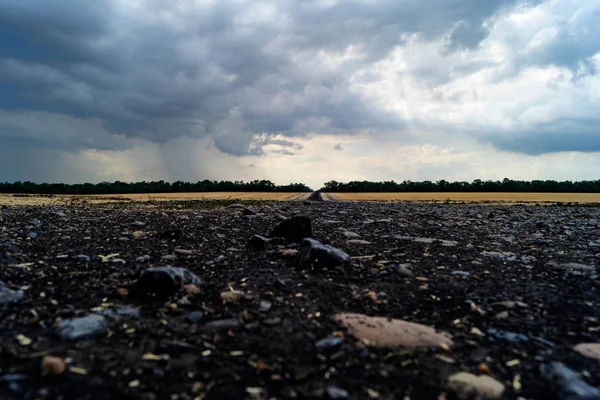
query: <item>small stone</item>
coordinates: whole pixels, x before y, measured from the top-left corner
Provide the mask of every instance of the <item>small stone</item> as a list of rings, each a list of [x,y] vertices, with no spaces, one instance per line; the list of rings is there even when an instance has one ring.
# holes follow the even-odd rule
[[[129,295],[129,291],[125,288],[120,287],[116,289],[117,294],[124,297]]]
[[[310,217],[302,215],[298,215],[284,220],[277,225],[271,232],[269,236],[272,237],[281,237],[290,241],[299,242],[306,238],[311,237],[313,233],[312,224]]]
[[[190,322],[195,323],[199,322],[200,321],[204,318],[204,313],[201,311],[193,311],[189,313],[188,313],[186,317]]]
[[[497,302],[490,304],[493,306],[498,306],[510,309],[519,308],[525,308],[529,306],[525,303],[518,301],[503,301],[501,302]]]
[[[331,336],[326,338],[325,338],[318,341],[314,343],[315,348],[319,350],[330,350],[339,348],[342,344],[343,343],[343,339],[339,337],[335,336]]]
[[[447,385],[449,389],[456,393],[457,397],[462,400],[465,400],[473,398],[483,400],[489,400],[500,399],[504,392],[505,388],[503,384],[487,375],[479,376],[464,372],[461,372],[449,377]]]
[[[54,213],[54,215],[60,218],[62,218],[66,217],[66,214],[62,211],[58,211]]]
[[[142,262],[149,261],[151,258],[148,254],[136,257],[135,261],[138,262]]]
[[[577,263],[566,263],[564,264],[560,264],[559,267],[563,269],[568,269],[585,272],[593,272],[596,268],[593,266]]]
[[[269,246],[269,239],[259,235],[254,235],[249,239],[248,244],[248,248],[259,251],[267,250]]]
[[[186,256],[190,256],[194,254],[195,252],[192,250],[186,249],[176,248],[172,251],[176,254]]]
[[[515,343],[528,342],[529,338],[525,335],[518,333],[510,332],[501,330],[493,329],[488,329],[487,332],[488,335],[496,339],[506,341],[511,343]]]
[[[209,331],[217,331],[228,330],[238,328],[240,324],[239,320],[235,319],[225,319],[219,320],[212,321],[202,326],[203,329]]]
[[[342,234],[348,239],[356,239],[360,238],[360,235],[354,232],[348,231],[344,231]]]
[[[65,362],[62,358],[53,356],[44,356],[41,364],[42,374],[45,376],[57,376],[62,375],[65,371],[66,367]]]
[[[373,291],[369,291],[364,295],[364,299],[373,302],[377,302],[377,297],[378,299],[377,293]]]
[[[260,304],[259,308],[259,312],[264,313],[268,312],[271,309],[272,305],[273,304],[267,301],[261,301]]]
[[[479,373],[489,375],[490,373],[490,371],[488,365],[484,363],[480,363],[477,368]]]
[[[232,290],[230,291],[226,291],[221,293],[220,296],[222,300],[226,303],[237,303],[245,296],[244,292],[236,290]]]
[[[83,254],[81,254],[76,256],[77,261],[84,262],[89,262],[90,260],[90,256]]]
[[[21,290],[13,290],[8,287],[4,281],[0,281],[0,305],[12,303],[20,301],[24,296],[24,292]]]
[[[36,232],[29,232],[28,235],[29,238],[32,239],[36,239],[38,235]]]
[[[417,348],[418,347],[439,347],[440,345],[451,346],[453,342],[449,336],[444,334],[438,333],[433,328],[423,325],[402,320],[383,317],[372,317],[360,314],[350,313],[343,313],[334,315],[333,319],[347,329],[350,334],[360,340],[366,340],[369,344],[379,347],[397,347],[401,346]]]
[[[244,207],[242,210],[242,214],[248,216],[252,215],[256,215],[256,212],[250,208]]]
[[[581,343],[577,345],[576,345],[573,349],[584,356],[591,358],[596,358],[594,359],[600,360],[600,343]]]
[[[143,293],[154,293],[164,295],[172,295],[183,288],[184,284],[193,284],[199,286],[202,280],[186,268],[166,266],[167,267],[154,267],[145,269],[141,274],[137,282],[137,288]]]
[[[146,224],[144,222],[140,221],[134,221],[132,224],[132,225],[137,226],[145,226]]]
[[[363,245],[369,245],[373,243],[365,240],[357,239],[351,239],[347,241],[348,244]]]
[[[64,339],[74,341],[98,335],[104,333],[107,328],[107,323],[105,318],[100,315],[92,314],[85,317],[64,320],[59,323],[57,327],[57,334]]]
[[[590,385],[579,377],[577,373],[570,369],[560,362],[553,362],[548,365],[542,365],[541,370],[542,376],[554,390],[557,400],[596,400],[600,399],[600,390]]]
[[[311,267],[315,269],[321,269],[325,267],[332,267],[348,265],[351,263],[351,259],[349,255],[338,249],[329,245],[325,245],[313,239],[308,238],[303,240],[300,246],[298,261],[300,266],[304,268]]]
[[[415,275],[410,268],[411,264],[398,264],[400,265],[390,264],[389,268],[396,271],[399,275],[408,278],[413,278],[416,276]]]
[[[122,320],[135,319],[139,318],[140,314],[140,310],[131,306],[121,306],[119,307],[111,308],[103,310],[98,312],[98,314],[114,320]]]
[[[456,271],[452,271],[451,274],[454,275],[462,276],[466,277],[470,276],[470,273],[466,271],[458,270],[454,270]]]
[[[329,386],[326,390],[326,392],[329,398],[333,400],[341,400],[348,399],[349,395],[347,391],[343,389],[333,386]]]
[[[35,218],[29,221],[29,224],[33,225],[34,227],[38,227],[42,225],[41,221],[39,219]]]
[[[507,319],[509,317],[509,313],[507,311],[503,311],[499,313],[494,317],[497,319]]]
[[[186,293],[189,298],[192,298],[196,296],[201,292],[199,287],[194,284],[185,284],[184,287],[184,289]]]
[[[292,258],[297,256],[298,252],[298,250],[294,249],[286,249],[281,252],[281,256],[284,258]]]

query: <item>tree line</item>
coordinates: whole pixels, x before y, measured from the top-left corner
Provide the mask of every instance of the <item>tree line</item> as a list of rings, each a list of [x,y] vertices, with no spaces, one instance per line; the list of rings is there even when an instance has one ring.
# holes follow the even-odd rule
[[[268,180],[255,180],[250,182],[238,181],[215,181],[205,180],[194,183],[178,181],[172,183],[161,180],[160,181],[124,182],[119,181],[109,182],[75,184],[53,183],[16,182],[12,183],[0,183],[0,193],[45,194],[118,194],[141,193],[170,193],[193,192],[312,192],[311,188],[302,183],[293,183],[286,185],[276,185]]]
[[[194,192],[309,192],[313,190],[303,183],[293,183],[286,185],[276,185],[268,180],[256,180],[248,182],[240,181],[214,181],[206,180],[195,182],[189,182],[177,181],[172,183],[161,180],[159,181],[126,182],[117,181],[109,182],[75,184],[22,182],[18,181],[13,183],[5,182],[0,184],[0,193],[45,194],[116,194],[139,193],[171,193]],[[334,181],[327,182],[320,190],[324,192],[539,192],[562,193],[600,193],[600,180],[586,181],[565,181],[543,180],[523,181],[506,179],[495,181],[477,179],[471,182],[462,181],[456,182],[449,182],[445,180],[415,182],[407,180],[400,183],[393,181],[374,182],[366,181],[351,181],[346,183]]]
[[[544,180],[522,181],[505,178],[501,180],[483,180],[477,179],[470,182],[461,181],[457,182],[449,182],[445,180],[413,182],[408,180],[398,183],[391,181],[378,182],[362,181],[352,181],[347,183],[332,181],[325,183],[321,191],[326,192],[539,192],[562,193],[600,193],[600,180],[586,181],[564,181]]]

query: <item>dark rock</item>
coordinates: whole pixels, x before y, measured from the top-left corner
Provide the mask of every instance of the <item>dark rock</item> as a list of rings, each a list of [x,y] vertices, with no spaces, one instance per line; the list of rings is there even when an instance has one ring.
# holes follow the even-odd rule
[[[140,315],[140,310],[131,306],[122,306],[117,308],[106,309],[99,312],[97,314],[107,317],[111,319],[118,320],[137,319]]]
[[[228,330],[237,328],[241,325],[238,319],[224,319],[222,320],[218,320],[212,321],[202,326],[203,329],[209,331],[217,331]]]
[[[325,267],[334,267],[343,265],[347,265],[351,263],[351,259],[349,255],[338,249],[329,245],[325,245],[313,239],[307,238],[302,241],[299,249],[298,260],[300,267],[304,268],[311,267],[317,269],[321,269]]]
[[[83,254],[81,254],[76,256],[77,261],[84,262],[89,262],[90,260],[90,256]]]
[[[162,295],[171,295],[182,289],[184,284],[190,284],[201,285],[201,279],[186,268],[166,266],[164,267],[154,267],[146,269],[142,271],[138,280],[137,285],[138,290],[142,293],[154,293]]]
[[[298,215],[286,219],[279,223],[270,233],[270,237],[281,237],[286,239],[286,240],[298,242],[303,240],[304,238],[308,238],[312,236],[312,223],[310,217],[302,215]]]
[[[343,389],[333,386],[329,386],[326,390],[329,399],[335,400],[339,400],[348,399],[349,395],[347,391]]]
[[[456,270],[451,272],[452,275],[464,276],[466,277],[470,276],[470,273],[466,271],[458,270]]]
[[[193,311],[189,313],[188,313],[186,317],[190,322],[195,323],[199,322],[200,321],[204,318],[204,313],[201,311]]]
[[[338,348],[342,345],[343,341],[340,337],[332,336],[331,337],[325,338],[318,341],[314,343],[314,346],[319,350],[333,350]]]
[[[29,223],[34,226],[37,227],[41,226],[42,223],[41,222],[39,219],[33,218],[35,219],[30,220]]]
[[[242,210],[242,214],[245,215],[249,216],[250,215],[256,215],[256,212],[250,208],[244,207]]]
[[[557,400],[600,400],[600,390],[590,385],[581,379],[575,372],[559,362],[554,362],[549,365],[542,365],[541,369],[542,375],[548,382],[554,390]]]
[[[265,250],[268,248],[269,244],[269,239],[259,235],[253,235],[248,242],[248,247],[254,250],[261,251]]]
[[[494,329],[488,329],[487,332],[488,335],[499,340],[504,340],[512,343],[516,343],[525,342],[529,341],[529,338],[525,335],[517,333],[505,331]]]
[[[0,305],[3,305],[20,301],[24,296],[24,292],[21,290],[13,290],[8,287],[3,281],[0,281]]]
[[[266,301],[261,301],[260,304],[259,308],[259,312],[265,313],[269,311],[271,309],[272,305],[270,302]]]
[[[331,241],[329,237],[325,236],[315,236],[312,238],[320,242],[325,245],[327,245],[331,244]]]
[[[70,319],[61,321],[57,327],[57,334],[64,339],[74,341],[83,339],[101,334],[105,332],[108,325],[106,320],[102,315],[92,314],[85,317]]]

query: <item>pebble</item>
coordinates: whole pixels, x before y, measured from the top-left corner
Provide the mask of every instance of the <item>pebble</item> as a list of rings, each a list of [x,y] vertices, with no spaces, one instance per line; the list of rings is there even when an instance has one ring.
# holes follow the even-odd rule
[[[573,348],[574,350],[583,355],[590,358],[594,358],[598,360],[600,360],[600,343],[580,343]]]
[[[236,290],[229,290],[231,291],[226,291],[221,293],[220,296],[222,300],[226,303],[237,303],[245,296],[244,292]]]
[[[470,373],[460,372],[449,377],[447,385],[448,389],[456,393],[457,397],[462,400],[465,400],[473,398],[481,400],[492,400],[501,398],[505,389],[504,385],[498,381],[487,375],[477,376]]]
[[[267,250],[270,240],[262,236],[258,235],[254,235],[249,239],[248,244],[248,248],[259,251]]]
[[[90,257],[90,256],[84,254],[80,254],[75,257],[77,261],[84,262],[89,262],[91,258]]]
[[[299,242],[306,238],[311,237],[313,233],[312,224],[310,217],[302,215],[298,215],[286,219],[279,223],[270,233],[269,237],[281,237],[290,241]]]
[[[56,331],[59,336],[64,339],[74,341],[83,339],[101,334],[105,332],[107,328],[107,321],[102,315],[92,314],[85,317],[64,320],[59,323]]]
[[[553,362],[548,365],[542,365],[541,369],[542,375],[553,388],[556,394],[557,400],[600,400],[600,390],[590,385],[581,379],[576,372],[570,369],[560,362]]]
[[[518,333],[510,332],[501,330],[493,329],[488,329],[487,332],[488,335],[499,340],[504,340],[513,343],[528,342],[529,338],[525,335]]]
[[[343,389],[333,386],[329,386],[326,390],[326,392],[329,398],[333,400],[339,400],[348,399],[349,395],[347,391]]]
[[[332,336],[325,338],[318,341],[314,343],[315,348],[319,350],[328,350],[335,349],[339,348],[342,344],[343,343],[343,339],[339,337],[335,336]]]
[[[204,313],[201,311],[193,311],[189,313],[188,313],[186,317],[190,322],[195,323],[199,322],[200,321],[204,318]]]
[[[360,235],[354,232],[348,231],[344,231],[342,234],[348,239],[355,239],[360,238]]]
[[[60,218],[62,218],[66,217],[66,214],[62,211],[58,211],[54,213],[54,215]]]
[[[271,309],[272,305],[273,304],[267,301],[261,301],[259,307],[259,312],[265,313],[269,311]]]
[[[410,270],[411,264],[405,264],[407,263],[403,264],[395,265],[397,264],[391,264],[388,268],[395,270],[399,275],[408,278],[413,278],[416,276],[415,275],[411,269]]]
[[[466,277],[470,276],[470,273],[466,271],[458,270],[454,270],[456,271],[452,271],[451,274],[454,275],[462,276]]]
[[[4,281],[0,281],[0,305],[3,305],[20,301],[24,296],[24,292],[21,290],[13,290],[8,287]]]
[[[441,345],[449,346],[453,344],[452,340],[448,335],[436,332],[434,328],[419,324],[398,319],[394,319],[385,317],[372,317],[360,314],[350,313],[342,313],[334,315],[333,319],[348,330],[349,333],[360,340],[365,340],[372,345],[379,347],[397,347],[402,346],[415,348],[420,347],[438,347]]]
[[[183,288],[184,284],[190,284],[201,285],[201,279],[186,268],[166,266],[164,267],[154,267],[145,269],[141,274],[137,282],[137,288],[143,293],[153,293],[167,295],[172,295]]]
[[[217,320],[209,322],[203,325],[202,329],[209,331],[215,331],[228,330],[238,328],[240,324],[239,320],[235,319],[225,319],[221,320]]]
[[[124,320],[135,319],[139,318],[140,314],[140,310],[131,306],[127,305],[128,306],[123,306],[119,307],[106,309],[96,313],[98,314],[114,320]]]
[[[349,255],[338,249],[329,245],[325,245],[313,239],[307,238],[302,241],[299,250],[299,258],[298,256],[299,265],[304,268],[311,267],[317,269],[321,269],[325,267],[334,267],[344,265],[348,265],[351,263],[351,259]]]
[[[65,362],[62,358],[53,356],[44,356],[42,360],[41,366],[42,374],[45,376],[55,376],[62,375],[65,371],[66,367]]]

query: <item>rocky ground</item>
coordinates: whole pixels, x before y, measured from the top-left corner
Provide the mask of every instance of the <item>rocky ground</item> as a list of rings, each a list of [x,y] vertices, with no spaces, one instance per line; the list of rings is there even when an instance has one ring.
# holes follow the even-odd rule
[[[309,202],[253,203],[226,207],[221,203],[175,202],[157,205],[129,203],[64,207],[6,207],[0,217],[0,398],[31,399],[439,399],[495,398],[520,399],[600,399],[600,325],[599,320],[600,208],[575,206],[465,205]]]

